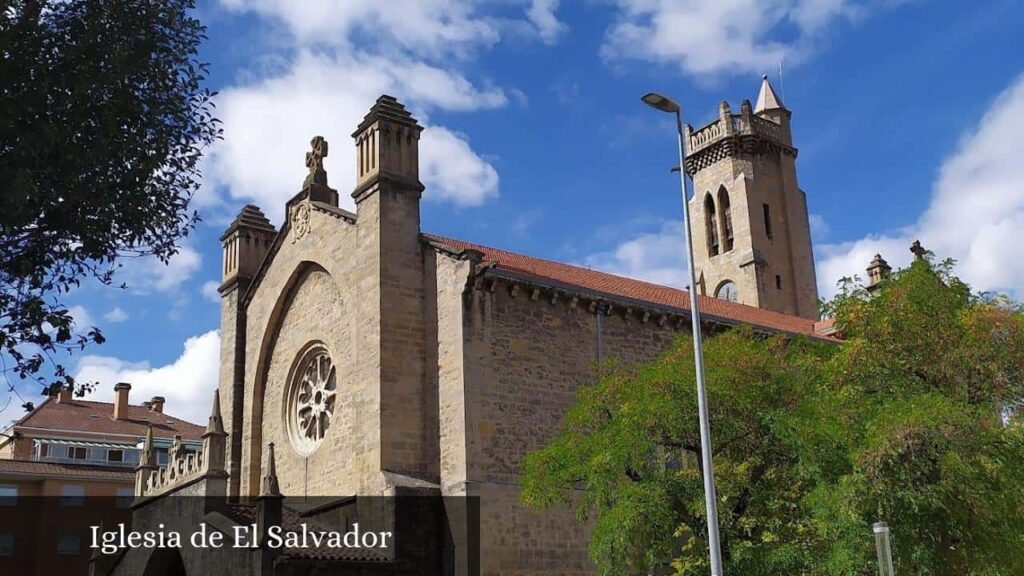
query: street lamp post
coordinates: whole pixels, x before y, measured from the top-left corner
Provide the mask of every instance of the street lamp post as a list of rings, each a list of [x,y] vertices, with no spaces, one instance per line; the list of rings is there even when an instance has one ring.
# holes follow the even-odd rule
[[[888,526],[885,522],[878,522],[873,525],[873,530],[875,537],[880,576],[894,576],[894,571],[890,540],[890,530]]]
[[[700,325],[699,299],[696,293],[697,282],[693,254],[688,203],[689,194],[685,168],[685,145],[680,104],[668,97],[657,93],[648,93],[642,97],[642,102],[659,111],[675,114],[678,141],[679,169],[682,192],[682,207],[684,222],[684,232],[687,255],[689,278],[689,288],[699,415],[702,469],[706,504],[707,522],[711,571],[711,576],[723,576],[717,510],[717,500],[713,472],[712,455],[703,358],[702,337]]]

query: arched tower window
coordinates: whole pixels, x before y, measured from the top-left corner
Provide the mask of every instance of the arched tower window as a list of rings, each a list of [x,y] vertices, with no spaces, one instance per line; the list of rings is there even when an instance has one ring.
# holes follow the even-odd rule
[[[738,288],[736,284],[730,280],[724,280],[718,287],[715,292],[715,298],[736,302],[739,300]]]
[[[720,250],[719,242],[718,223],[716,216],[716,212],[714,200],[710,194],[707,194],[705,201],[705,223],[707,242],[709,252],[709,256],[715,256],[719,254]]]
[[[720,226],[723,246],[722,251],[727,252],[732,251],[734,242],[733,227],[731,216],[731,206],[728,192],[724,186],[719,189],[718,196],[718,203],[720,214]]]

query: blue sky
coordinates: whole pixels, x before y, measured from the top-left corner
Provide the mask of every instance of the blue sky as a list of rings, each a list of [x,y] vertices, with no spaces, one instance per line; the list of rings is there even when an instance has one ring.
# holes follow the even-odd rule
[[[1010,0],[985,2],[870,0],[579,0],[427,0],[412,2],[206,0],[197,12],[210,29],[202,57],[209,61],[226,134],[204,163],[206,182],[196,201],[204,221],[169,267],[146,261],[131,262],[123,275],[128,291],[88,285],[70,296],[81,325],[100,326],[109,341],[68,360],[79,376],[103,381],[96,398],[108,400],[116,380],[133,381],[135,402],[160,393],[168,398],[168,411],[201,421],[217,376],[219,308],[215,297],[221,257],[218,236],[242,204],[255,201],[279,225],[284,202],[301,186],[309,138],[320,133],[332,144],[326,164],[331,183],[349,205],[354,163],[350,132],[380,92],[396,95],[427,125],[420,145],[426,191],[421,214],[424,230],[665,283],[683,284],[678,183],[668,172],[676,155],[672,123],[640,105],[639,96],[652,89],[672,94],[683,103],[687,121],[696,126],[710,121],[724,98],[737,110],[743,98],[755,99],[761,74],[768,73],[792,113],[800,184],[808,194],[821,292],[829,294],[839,276],[862,272],[876,250],[897,266],[910,260],[909,243],[917,237],[940,255],[960,259],[960,273],[976,287],[1024,296],[1024,162],[1019,161],[1024,122],[1024,43],[1019,36],[1024,4]]]

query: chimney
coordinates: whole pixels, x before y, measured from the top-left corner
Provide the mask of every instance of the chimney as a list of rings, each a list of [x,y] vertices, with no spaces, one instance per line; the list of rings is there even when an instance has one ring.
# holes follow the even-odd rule
[[[129,394],[131,387],[129,383],[122,382],[117,384],[116,384],[114,388],[116,396],[114,406],[114,420],[128,420]]]
[[[56,399],[58,403],[68,403],[72,401],[72,387],[69,385],[60,385],[56,395]]]
[[[161,396],[154,396],[149,403],[149,407],[150,411],[158,413],[163,413],[163,406],[165,402],[165,398]]]

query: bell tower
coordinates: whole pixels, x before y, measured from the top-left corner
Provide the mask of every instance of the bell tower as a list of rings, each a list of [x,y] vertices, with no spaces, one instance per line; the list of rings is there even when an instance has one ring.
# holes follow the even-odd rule
[[[723,101],[716,120],[696,131],[687,124],[685,136],[687,145],[686,170],[693,180],[696,195],[688,201],[699,293],[801,317],[819,319],[818,297],[805,192],[798,187],[795,163],[798,150],[793,146],[790,125],[791,114],[764,75],[755,107],[745,99],[738,114],[733,114],[728,103]]]

